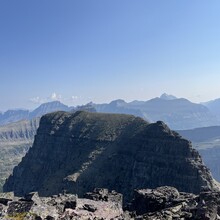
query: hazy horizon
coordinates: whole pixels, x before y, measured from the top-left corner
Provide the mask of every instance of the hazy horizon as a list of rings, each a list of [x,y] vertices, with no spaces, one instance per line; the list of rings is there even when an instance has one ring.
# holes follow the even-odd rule
[[[57,94],[53,93],[52,92],[51,96],[46,97],[46,98],[34,100],[28,100],[33,103],[31,108],[19,107],[5,108],[7,109],[0,109],[0,113],[1,111],[2,113],[8,110],[27,110],[31,111],[43,104],[52,102],[57,101],[61,102],[61,103],[70,107],[75,107],[88,104],[91,102],[92,102],[95,104],[108,104],[113,101],[120,100],[122,100],[128,103],[135,101],[148,101],[152,99],[159,98],[163,95],[175,96],[175,98],[180,99],[186,99],[191,102],[198,104],[202,104],[206,102],[193,102],[193,101],[188,99],[185,97],[176,97],[176,96],[172,94],[162,93],[161,95],[149,98],[149,99],[142,100],[138,99],[131,100],[127,100],[120,98],[118,98],[101,102],[95,102],[92,100],[91,100],[88,102],[75,104],[75,105],[71,103],[69,99],[63,99],[61,95],[60,98]],[[215,101],[213,100],[207,100],[207,102],[210,101]],[[56,94],[56,98],[55,96]]]
[[[91,101],[98,103],[109,102],[116,99],[122,99],[128,102],[135,100],[148,100],[159,96],[163,93],[171,94],[180,98],[184,98],[197,103],[204,102],[220,98],[220,89],[219,85],[220,79],[220,31],[219,27],[220,13],[220,2],[216,0],[211,1],[199,0],[191,1],[159,0],[155,1],[115,0],[98,0],[94,1],[88,0],[68,0],[64,1],[52,0],[42,1],[24,0],[0,1],[0,25],[1,29],[0,40],[0,112],[8,109],[21,108],[32,109],[44,102],[58,100],[70,106],[85,104]]]

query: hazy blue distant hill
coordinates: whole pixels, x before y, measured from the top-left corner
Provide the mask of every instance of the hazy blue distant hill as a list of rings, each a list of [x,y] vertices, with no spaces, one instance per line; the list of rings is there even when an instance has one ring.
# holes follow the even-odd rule
[[[159,98],[155,98],[148,101],[141,107],[141,109],[145,116],[152,121],[162,120],[166,123],[173,129],[186,129],[199,127],[208,126],[219,124],[216,118],[204,105],[198,104],[193,103],[186,99],[181,98],[168,100]]]
[[[218,99],[216,99],[208,102],[202,103],[204,105],[214,114],[218,117],[219,120],[220,118],[220,98]]]
[[[193,128],[220,125],[220,115],[218,119],[214,113],[214,109],[212,112],[205,105],[193,103],[186,99],[182,98],[176,98],[175,96],[164,93],[159,97],[146,101],[138,101],[136,100],[128,103],[121,99],[115,100],[109,103],[99,104],[90,103],[86,105],[82,106],[73,107],[69,107],[58,101],[51,102],[45,103],[41,105],[33,111],[23,110],[9,110],[4,113],[0,113],[0,125],[2,125],[14,122],[21,120],[30,119],[36,118],[48,113],[58,111],[72,111],[81,110],[94,111],[106,113],[115,113],[130,114],[141,117],[150,122],[163,121],[169,125],[173,129],[180,130],[187,129],[191,129]]]
[[[27,120],[35,118],[40,117],[45,114],[52,112],[59,111],[68,111],[72,109],[74,107],[69,107],[66,105],[65,105],[58,101],[52,101],[54,102],[50,102],[42,104],[39,107],[32,111],[26,110],[9,110],[3,113],[0,113],[0,125],[3,125],[15,122],[22,120]]]
[[[29,111],[27,110],[9,110],[3,113],[0,113],[0,125],[2,125],[17,121],[21,120],[26,119],[29,117]]]
[[[164,93],[160,96],[160,99],[169,100],[177,99],[177,97],[175,97],[175,96]]]
[[[134,108],[130,105],[131,104],[124,101],[125,100],[118,99],[113,101],[108,104],[94,104],[94,106],[97,112],[108,113],[118,113],[129,114],[141,117],[147,120],[147,118],[145,118],[142,112],[139,108]]]
[[[220,126],[212,126],[210,127],[205,127],[193,129],[187,130],[180,130],[178,131],[183,137],[192,141],[192,142],[196,142],[213,141],[217,139],[220,139]]]
[[[115,100],[108,104],[103,104],[95,105],[97,112],[117,113],[121,113],[132,114],[143,118],[148,121],[153,122],[160,120],[166,123],[173,129],[189,129],[199,127],[210,126],[215,125],[219,125],[220,123],[216,117],[216,116],[211,113],[208,108],[200,104],[193,103],[186,99],[182,98],[176,98],[175,96],[163,94],[160,98],[155,98],[148,101],[135,101],[127,103],[123,100]]]
[[[66,105],[65,105],[59,101],[55,101],[51,102],[45,103],[41,105],[33,111],[31,112],[30,113],[29,117],[30,119],[33,118],[39,117],[43,115],[51,112],[60,111],[69,111],[69,107]]]

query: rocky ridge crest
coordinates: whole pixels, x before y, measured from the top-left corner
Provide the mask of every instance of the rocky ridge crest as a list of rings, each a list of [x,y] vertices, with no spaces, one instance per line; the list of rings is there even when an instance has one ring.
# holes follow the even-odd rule
[[[42,117],[33,146],[22,160],[20,164],[16,167],[4,186],[4,191],[14,191],[16,195],[22,195],[34,191],[38,191],[41,196],[47,196],[60,193],[64,190],[72,193],[76,193],[80,196],[87,192],[92,190],[97,187],[112,190],[116,190],[124,195],[124,200],[127,201],[131,199],[133,190],[139,188],[153,188],[166,185],[173,186],[179,190],[188,192],[199,193],[202,186],[211,189],[218,188],[217,184],[213,179],[209,171],[203,163],[197,151],[193,149],[190,142],[184,139],[175,132],[170,130],[163,122],[159,122],[150,124],[139,117],[129,115],[94,113],[79,111],[75,113],[60,112],[48,114]]]

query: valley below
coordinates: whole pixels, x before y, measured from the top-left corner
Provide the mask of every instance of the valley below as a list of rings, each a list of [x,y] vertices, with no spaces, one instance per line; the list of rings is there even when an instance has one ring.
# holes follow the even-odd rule
[[[18,165],[21,160],[25,155],[30,148],[32,146],[37,129],[39,125],[39,118],[28,121],[30,120],[25,120],[17,122],[12,123],[7,125],[4,125],[0,127],[0,147],[1,151],[0,158],[0,191],[2,191],[2,187],[4,183],[6,178],[12,173],[14,167]]]
[[[203,160],[206,165],[211,171],[214,178],[218,181],[220,181],[220,159],[219,161],[220,155],[220,126],[214,126],[210,127],[206,127],[188,130],[177,131],[183,136],[183,137],[191,141],[194,148],[198,150],[203,159]]]

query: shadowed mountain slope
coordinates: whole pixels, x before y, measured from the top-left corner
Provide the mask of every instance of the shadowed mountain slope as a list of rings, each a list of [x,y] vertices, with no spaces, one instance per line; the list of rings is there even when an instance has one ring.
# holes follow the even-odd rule
[[[42,195],[49,195],[56,194],[64,190],[81,195],[93,188],[98,187],[103,187],[123,193],[125,200],[131,199],[133,189],[138,188],[154,187],[168,185],[176,187],[182,191],[198,193],[203,186],[212,189],[217,187],[208,170],[203,163],[197,151],[193,149],[189,142],[171,130],[162,122],[150,124],[142,119],[131,115],[110,114],[92,113],[79,111],[75,113],[60,112],[48,114],[41,118],[40,125],[33,146],[15,169],[4,185],[4,191],[14,191],[18,196],[33,191],[37,191]]]

